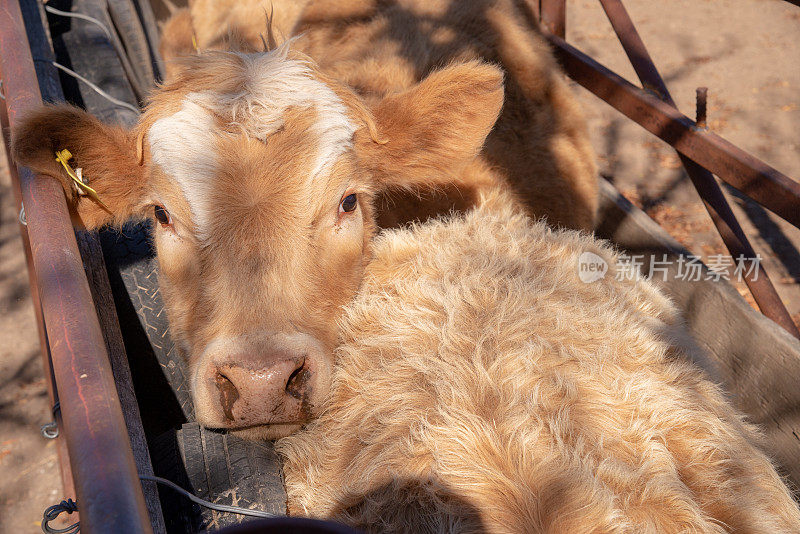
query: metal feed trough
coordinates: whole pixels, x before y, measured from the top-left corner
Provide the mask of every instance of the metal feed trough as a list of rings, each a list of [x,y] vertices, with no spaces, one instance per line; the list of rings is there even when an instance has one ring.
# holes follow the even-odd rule
[[[20,228],[27,256],[33,300],[55,423],[65,498],[77,500],[81,532],[185,532],[222,527],[237,532],[287,529],[287,523],[234,525],[242,516],[200,511],[169,489],[139,477],[163,476],[208,500],[285,514],[285,501],[278,460],[269,444],[254,444],[202,429],[192,420],[191,398],[183,380],[183,367],[170,342],[157,291],[156,272],[145,228],[126,228],[123,234],[75,232],[71,225],[60,183],[10,165],[18,204],[25,207]],[[151,4],[134,0],[76,0],[44,4],[33,0],[0,0],[0,73],[4,98],[0,113],[4,129],[15,125],[22,115],[45,101],[75,100],[100,117],[130,124],[136,119],[138,104],[160,70],[155,20]],[[679,113],[620,0],[600,0],[645,90],[607,69],[564,41],[565,0],[528,0],[528,23],[540,23],[564,70],[572,79],[675,148],[732,257],[752,258],[756,255],[722,194],[714,175],[792,224],[800,228],[800,184],[705,129],[702,108],[697,122]],[[761,265],[743,274],[763,315],[752,309],[726,281],[686,281],[675,275],[676,262],[671,262],[662,288],[681,307],[693,335],[719,367],[724,385],[739,408],[765,429],[770,453],[795,485],[800,485],[800,395],[796,386],[800,375],[800,335]],[[689,253],[609,184],[601,180],[601,222],[596,233],[630,253],[644,256],[643,273],[650,267],[648,258],[675,257]],[[302,524],[293,528],[327,528],[326,532],[344,532],[341,527]],[[118,102],[100,96],[86,82],[92,82]],[[64,60],[83,81],[64,74]],[[64,9],[96,20],[60,14]]]

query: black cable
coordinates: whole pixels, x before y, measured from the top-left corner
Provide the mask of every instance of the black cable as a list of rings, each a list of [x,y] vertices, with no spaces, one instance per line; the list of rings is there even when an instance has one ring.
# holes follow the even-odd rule
[[[78,510],[77,503],[70,498],[56,505],[51,506],[46,509],[43,515],[41,526],[43,532],[47,534],[77,534],[80,529],[80,523],[77,522],[63,529],[56,529],[49,526],[49,522],[57,518],[63,512],[70,514]]]
[[[198,505],[217,511],[263,518],[272,518],[280,516],[266,512],[228,505],[213,503],[198,497],[187,491],[171,481],[157,476],[140,475],[140,479],[164,485],[179,493]],[[55,529],[49,526],[49,522],[55,519],[63,512],[70,514],[78,510],[77,502],[68,499],[56,505],[50,507],[45,510],[41,526],[43,532],[47,534],[77,534],[80,530],[80,523],[77,522],[63,529]]]

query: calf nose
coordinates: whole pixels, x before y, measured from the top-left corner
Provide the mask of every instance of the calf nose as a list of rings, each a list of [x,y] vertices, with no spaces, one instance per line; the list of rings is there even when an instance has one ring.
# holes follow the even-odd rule
[[[269,424],[302,423],[307,416],[306,398],[310,391],[309,383],[312,374],[303,358],[288,357],[259,359],[264,366],[253,366],[253,358],[232,356],[228,361],[235,362],[239,361],[251,363],[244,365],[233,363],[217,366],[214,382],[219,395],[219,402],[226,422],[232,426],[247,426]]]

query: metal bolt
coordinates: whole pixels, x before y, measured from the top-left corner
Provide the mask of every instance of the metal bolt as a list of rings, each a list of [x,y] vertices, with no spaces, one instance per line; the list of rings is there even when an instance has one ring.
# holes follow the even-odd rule
[[[58,424],[54,421],[41,425],[41,432],[44,437],[48,439],[55,439],[59,434]]]
[[[699,87],[696,91],[696,127],[699,129],[708,129],[707,122],[707,103],[708,87]]]

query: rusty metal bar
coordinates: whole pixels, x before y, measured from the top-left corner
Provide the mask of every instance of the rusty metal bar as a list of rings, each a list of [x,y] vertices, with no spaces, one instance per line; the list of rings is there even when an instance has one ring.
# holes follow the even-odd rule
[[[539,0],[539,18],[540,22],[549,32],[562,38],[565,39],[566,13],[566,0]]]
[[[27,168],[18,168],[19,182],[15,185],[20,188],[26,211],[32,256],[64,424],[61,429],[66,441],[80,509],[82,532],[148,533],[152,532],[104,342],[70,221],[61,184],[56,179],[34,176]],[[9,124],[14,127],[24,113],[41,105],[41,97],[19,5],[16,0],[1,0],[0,5],[0,70],[3,76]]]
[[[711,173],[682,154],[678,153],[684,167],[699,194],[712,220],[732,257],[756,259],[756,254],[735,216],[716,181]],[[652,90],[657,94],[669,105],[677,110],[677,107],[621,0],[599,0],[629,59],[644,87]],[[743,273],[746,284],[763,314],[781,326],[791,334],[800,340],[800,332],[780,298],[763,266],[757,263],[754,268]],[[705,120],[705,92],[698,90],[698,112]]]
[[[52,369],[52,363],[38,292],[38,287],[33,266],[33,261],[26,227],[20,223],[19,228],[27,264],[31,301],[33,306],[39,339],[40,350],[49,402],[50,412],[59,429],[62,425],[60,411],[55,409],[58,404],[58,396],[55,387],[55,380]],[[69,459],[63,437],[59,436],[55,438],[63,492],[63,498],[76,498],[74,485],[69,464]],[[13,185],[18,183],[19,179],[14,165],[9,164],[8,168],[12,183],[12,191],[15,199],[15,206],[22,206],[21,190]],[[9,131],[7,111],[5,106],[0,106],[0,124],[5,132]],[[7,135],[4,139],[7,161],[12,162]],[[79,516],[77,512],[72,514],[71,518],[77,521]],[[2,71],[0,71],[0,80],[2,77]]]
[[[29,277],[31,302],[34,308],[40,347],[40,353],[48,396],[50,412],[57,427],[63,429],[58,393],[56,388],[51,356],[38,293],[38,285],[33,268],[33,261],[27,231],[24,226],[20,225],[20,229]],[[68,453],[63,435],[60,433],[55,439],[63,492],[59,498],[76,498],[76,494],[70,466]],[[9,173],[12,179],[12,184],[18,183],[15,165],[9,164]],[[6,111],[5,107],[0,106],[0,113],[3,117],[2,123],[4,130],[8,132]],[[21,193],[18,188],[11,186],[18,206],[21,204]],[[6,138],[6,145],[7,161],[11,161],[8,142]],[[73,513],[70,517],[72,521],[79,521],[79,513]]]
[[[56,425],[60,430],[63,426],[58,395],[56,388],[52,365],[52,360],[43,317],[27,228],[20,222],[19,228],[26,259],[26,265],[28,270],[31,301],[34,309],[36,323],[46,387],[48,394],[50,412]],[[76,492],[69,462],[69,456],[63,435],[59,434],[54,440],[56,444],[57,455],[62,484],[61,498],[65,499],[69,498],[76,499]],[[21,190],[15,184],[20,183],[16,167],[10,163],[12,160],[10,152],[10,139],[4,135],[6,158],[9,163],[8,170],[11,177],[12,189],[15,200],[15,206],[22,207],[22,202]],[[9,122],[6,106],[0,106],[0,124],[5,132],[9,132]],[[75,511],[70,517],[72,521],[79,521],[80,513]],[[3,73],[0,69],[0,78]]]
[[[628,117],[734,187],[800,229],[800,185],[780,172],[716,135],[698,129],[693,121],[656,97],[637,87],[555,35],[542,32],[554,48],[555,53],[566,73],[578,83]]]
[[[153,475],[153,470],[136,399],[131,383],[131,377],[118,317],[115,310],[98,236],[92,232],[79,232],[76,236],[100,325],[104,336],[111,366],[138,473],[142,475]],[[56,70],[50,63],[55,60],[43,5],[36,0],[20,0],[20,6],[31,53],[35,60],[36,73],[42,98],[48,102],[64,102],[64,95]],[[142,485],[152,527],[155,533],[165,532],[165,528],[156,485],[152,482],[144,481]],[[64,452],[68,472],[69,456]],[[74,488],[70,497],[75,497]],[[62,439],[59,443],[65,448]]]

